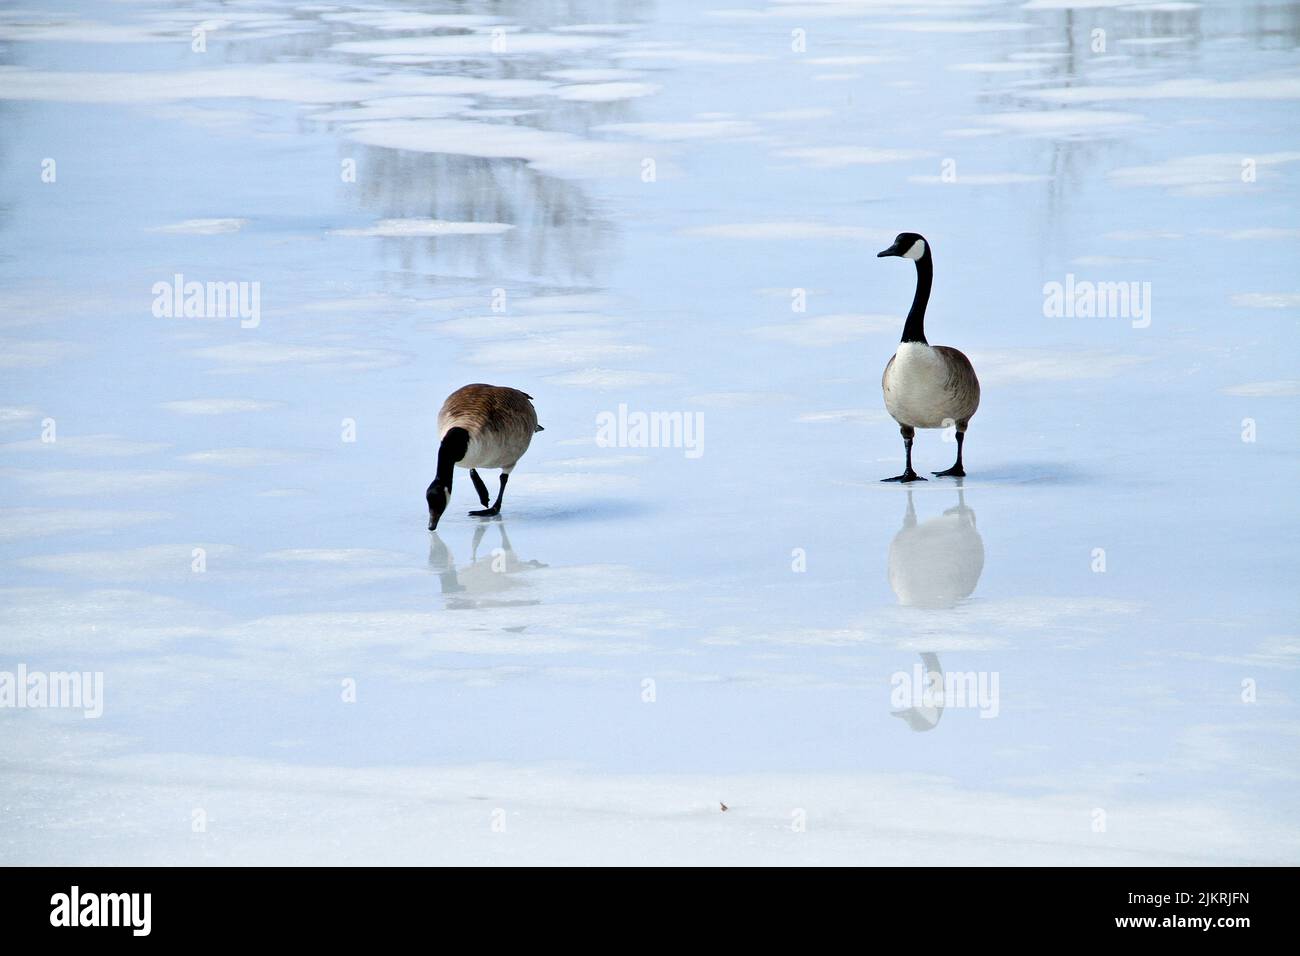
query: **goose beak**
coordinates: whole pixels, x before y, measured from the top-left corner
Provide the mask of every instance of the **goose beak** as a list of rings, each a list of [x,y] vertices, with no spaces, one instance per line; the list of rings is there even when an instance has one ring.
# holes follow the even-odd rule
[[[877,258],[902,255],[896,242],[888,248],[877,253]]]
[[[446,509],[450,492],[435,482],[426,492],[426,498],[429,514],[428,531],[436,531],[439,521]]]

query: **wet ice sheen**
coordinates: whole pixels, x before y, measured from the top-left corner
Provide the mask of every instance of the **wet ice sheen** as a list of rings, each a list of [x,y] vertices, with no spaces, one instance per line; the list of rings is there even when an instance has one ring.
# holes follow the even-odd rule
[[[318,10],[264,1],[209,21],[208,53],[190,51],[190,28],[214,12],[68,2],[48,11],[0,13],[0,107],[10,148],[0,151],[0,486],[0,669],[104,671],[104,715],[0,709],[0,797],[9,826],[0,861],[16,863],[327,862],[1296,863],[1297,447],[1297,9],[1288,2],[1261,18],[1236,4],[1001,3],[899,12],[895,5],[661,4],[622,24],[594,2],[551,24],[526,5]],[[926,331],[972,356],[985,390],[965,447],[969,479],[904,489],[877,482],[898,470],[901,444],[878,391],[914,281],[872,257],[904,229],[932,240],[937,274]],[[467,482],[435,535],[423,530],[437,407],[452,388],[477,379],[526,389],[546,427],[511,478],[502,521],[477,523]],[[262,321],[153,318],[150,286],[177,273],[201,282],[259,281]],[[1151,283],[1153,321],[1044,317],[1042,287],[1075,279]],[[706,452],[598,446],[595,422],[624,403],[632,412],[703,413]],[[997,676],[997,718],[966,706],[893,706],[890,680],[919,672]],[[946,467],[954,451],[939,432],[920,433],[917,469]]]

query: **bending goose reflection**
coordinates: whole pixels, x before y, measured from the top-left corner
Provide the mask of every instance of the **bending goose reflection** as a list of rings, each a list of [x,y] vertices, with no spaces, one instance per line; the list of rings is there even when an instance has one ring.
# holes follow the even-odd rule
[[[937,655],[931,652],[922,652],[921,657],[924,673],[920,674],[922,690],[920,703],[904,709],[891,711],[891,715],[903,719],[913,731],[920,732],[932,730],[938,724],[944,710],[943,685],[943,673]],[[938,687],[941,691],[936,694],[929,693],[929,688]]]
[[[965,504],[964,491],[959,481],[957,489],[958,504],[934,518],[918,523],[912,490],[907,491],[907,507],[902,526],[891,542],[887,559],[890,585],[901,606],[927,609],[941,609],[954,607],[973,593],[982,573],[985,555],[983,541],[976,527],[976,513]],[[922,668],[917,668],[916,680],[923,689],[917,705],[890,712],[903,720],[915,732],[934,730],[942,717],[944,676],[937,653],[921,652]]]
[[[528,587],[528,582],[520,577],[520,572],[548,566],[537,560],[520,561],[511,545],[503,520],[479,523],[472,538],[470,563],[458,568],[450,551],[436,530],[430,534],[429,568],[439,574],[442,593],[449,609],[463,609],[535,605],[542,603],[536,598],[510,598],[506,596],[511,591]],[[500,545],[481,559],[478,552],[490,523],[499,529]]]

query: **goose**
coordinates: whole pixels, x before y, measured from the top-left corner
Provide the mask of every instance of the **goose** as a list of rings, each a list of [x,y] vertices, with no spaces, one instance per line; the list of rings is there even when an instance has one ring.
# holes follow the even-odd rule
[[[454,466],[467,468],[484,509],[469,512],[469,516],[492,517],[499,515],[508,477],[529,446],[534,433],[544,430],[538,423],[531,396],[514,388],[471,383],[453,392],[440,408],[437,422],[440,439],[436,476],[425,493],[430,515],[428,530],[434,531],[449,502],[452,488]],[[501,468],[497,500],[489,507],[489,495],[478,468]]]
[[[903,473],[883,481],[909,482],[928,480],[915,473],[912,464],[912,446],[916,428],[956,428],[957,458],[952,468],[932,473],[936,476],[965,477],[962,456],[964,436],[970,420],[979,406],[980,390],[978,379],[971,363],[961,351],[945,346],[929,346],[924,333],[924,319],[932,285],[933,267],[929,243],[920,234],[904,232],[898,235],[890,247],[878,253],[877,257],[901,257],[914,261],[917,269],[917,286],[898,349],[886,366],[882,378],[882,387],[887,411],[899,425],[905,447],[906,465]]]

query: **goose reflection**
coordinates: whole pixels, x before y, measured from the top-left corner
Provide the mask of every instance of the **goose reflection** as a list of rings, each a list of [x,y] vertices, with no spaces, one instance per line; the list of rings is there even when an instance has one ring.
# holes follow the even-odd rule
[[[931,652],[922,652],[921,657],[923,668],[916,671],[916,675],[921,679],[920,703],[902,710],[891,711],[891,715],[903,719],[913,731],[920,732],[932,730],[938,724],[944,709],[942,689],[943,685],[943,673],[937,655]],[[928,693],[928,689],[936,686],[941,691],[937,694]]]
[[[937,517],[918,523],[912,491],[908,491],[907,509],[902,527],[890,543],[888,563],[890,585],[902,606],[931,609],[950,608],[973,593],[984,567],[984,545],[976,526],[975,512],[965,504],[963,488],[958,486],[958,504]]]
[[[976,527],[976,513],[965,504],[964,491],[959,481],[957,488],[958,504],[936,517],[918,523],[912,490],[907,492],[907,507],[902,526],[891,542],[888,557],[889,584],[902,606],[926,609],[941,609],[954,607],[973,593],[982,573],[985,555],[983,541]],[[938,656],[932,652],[921,652],[922,667],[916,669],[914,679],[923,689],[938,688],[939,694],[922,693],[918,705],[890,712],[903,720],[915,732],[934,730],[942,717],[944,676]]]
[[[497,520],[478,523],[472,539],[470,562],[458,568],[453,556],[437,531],[430,534],[429,568],[439,574],[442,593],[449,609],[495,608],[534,605],[542,603],[537,598],[510,597],[511,593],[529,587],[521,572],[548,566],[536,560],[521,561],[516,554],[507,534],[504,521]],[[481,558],[478,552],[490,525],[495,525],[499,532],[499,546]]]

